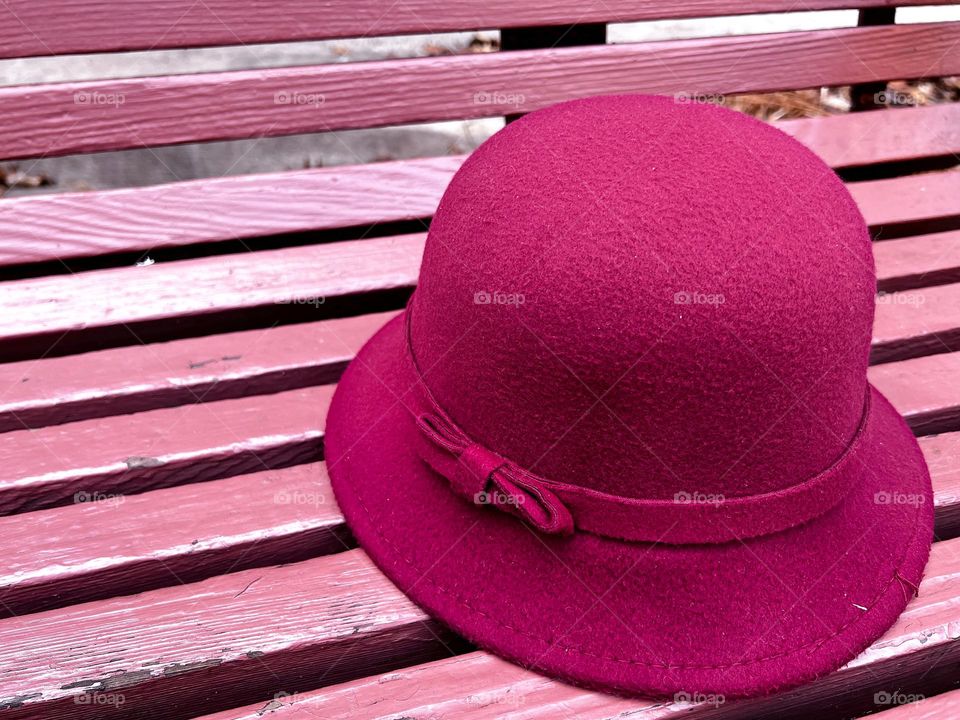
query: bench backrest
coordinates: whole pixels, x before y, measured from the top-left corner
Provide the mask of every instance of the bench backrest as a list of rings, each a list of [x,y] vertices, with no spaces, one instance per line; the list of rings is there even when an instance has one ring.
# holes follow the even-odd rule
[[[672,3],[629,2],[625,0],[558,0],[547,4],[481,0],[453,3],[423,0],[304,3],[288,0],[268,4],[180,0],[98,2],[9,0],[0,5],[0,58],[208,46],[504,28],[501,52],[324,65],[0,88],[5,131],[0,137],[0,160],[179,143],[270,136],[501,115],[533,110],[565,99],[593,94],[623,92],[727,94],[849,84],[960,73],[960,50],[955,23],[896,25],[887,0],[808,0],[802,10],[860,8],[860,27],[644,43],[602,44],[604,24],[630,21],[796,11],[796,3],[786,0],[759,0],[748,4],[714,0]],[[907,0],[897,5],[929,5],[931,0]]]

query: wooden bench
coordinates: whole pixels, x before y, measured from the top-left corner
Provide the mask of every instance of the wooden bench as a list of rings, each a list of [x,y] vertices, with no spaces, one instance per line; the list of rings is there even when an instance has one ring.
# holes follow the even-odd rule
[[[879,291],[870,376],[913,426],[934,475],[937,538],[919,595],[891,631],[845,668],[808,686],[775,697],[720,705],[616,698],[558,683],[478,651],[427,617],[380,574],[352,539],[334,502],[323,464],[323,415],[339,373],[370,334],[401,307],[415,282],[427,222],[462,156],[187,181],[140,188],[0,199],[0,535],[4,551],[0,587],[0,716],[14,718],[383,718],[848,717],[881,710],[883,719],[957,717],[960,709],[960,585],[960,171],[960,103],[778,122],[842,173],[875,235]],[[888,80],[960,74],[960,23],[896,24],[888,0],[807,0],[801,10],[859,8],[860,27],[614,45],[602,43],[606,23],[798,10],[785,0],[658,3],[586,0],[522,3],[501,0],[304,2],[6,0],[0,3],[0,58],[501,28],[504,49],[497,52],[286,68],[0,88],[0,160],[500,115],[516,109],[474,101],[478,92],[523,95],[522,112],[584,95],[618,92],[729,94],[851,84],[861,93]],[[277,103],[277,93],[322,94],[322,103]],[[149,267],[132,262],[157,250],[177,253]]]

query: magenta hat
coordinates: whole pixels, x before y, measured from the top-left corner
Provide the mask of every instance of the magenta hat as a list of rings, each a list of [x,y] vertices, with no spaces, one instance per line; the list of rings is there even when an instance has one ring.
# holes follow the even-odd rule
[[[325,453],[337,500],[360,544],[387,576],[424,609],[470,640],[522,665],[590,687],[647,695],[750,695],[771,692],[822,676],[854,657],[893,624],[917,589],[932,539],[932,484],[917,443],[898,413],[866,380],[876,288],[871,243],[861,214],[836,174],[804,146],[764,123],[721,108],[642,96],[614,96],[568,102],[524,116],[491,138],[462,165],[440,203],[426,243],[419,285],[405,313],[381,328],[346,370],[329,410]]]

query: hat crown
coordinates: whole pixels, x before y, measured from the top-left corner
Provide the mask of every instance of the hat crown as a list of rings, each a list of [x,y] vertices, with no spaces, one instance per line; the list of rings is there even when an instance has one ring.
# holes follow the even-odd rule
[[[558,481],[631,497],[659,498],[753,495],[790,487],[825,469],[842,453],[861,420],[874,305],[875,277],[869,235],[854,202],[833,171],[797,141],[763,123],[720,108],[641,96],[614,96],[566,103],[526,116],[490,139],[468,159],[445,192],[430,230],[412,311],[411,338],[426,382],[438,403],[472,438],[534,473]]]

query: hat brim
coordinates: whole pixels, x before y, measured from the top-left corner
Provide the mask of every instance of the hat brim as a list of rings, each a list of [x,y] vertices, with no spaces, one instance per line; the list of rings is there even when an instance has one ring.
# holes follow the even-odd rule
[[[873,388],[873,408],[865,431],[862,468],[852,490],[839,505],[812,521],[772,535],[715,545],[672,545],[616,541],[580,531],[568,537],[540,535],[513,516],[462,500],[417,456],[410,393],[416,382],[404,357],[402,314],[388,323],[365,346],[343,375],[329,410],[325,437],[327,465],[337,501],[360,544],[386,575],[418,605],[474,643],[523,666],[588,687],[630,694],[697,698],[699,693],[735,697],[773,692],[822,676],[853,658],[893,624],[919,584],[932,541],[933,501],[930,477],[915,438],[892,405]]]

